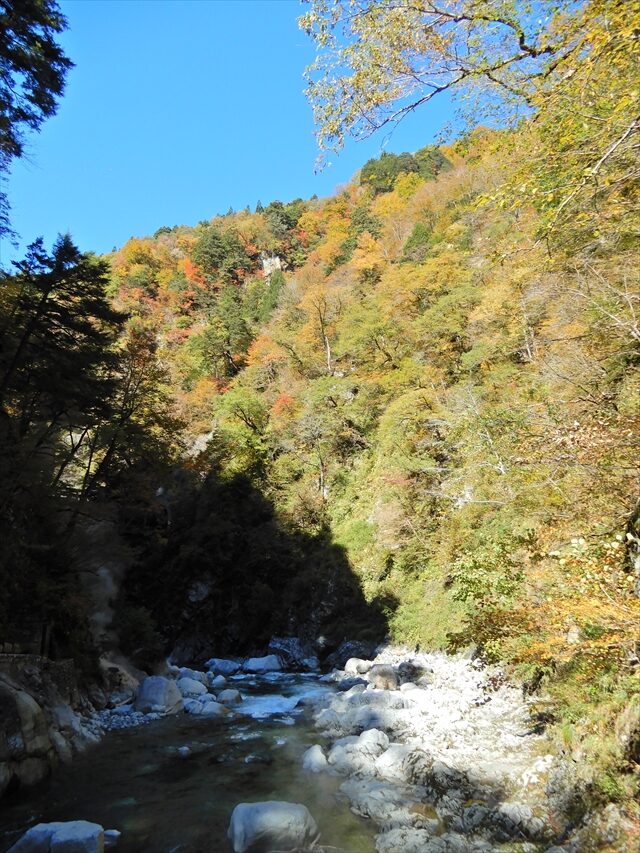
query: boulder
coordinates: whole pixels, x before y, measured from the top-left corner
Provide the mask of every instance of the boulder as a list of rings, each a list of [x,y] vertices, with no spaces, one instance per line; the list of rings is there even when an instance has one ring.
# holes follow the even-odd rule
[[[193,698],[188,698],[184,700],[184,709],[190,715],[206,717],[221,717],[229,713],[229,709],[224,705],[215,701],[214,697],[207,695],[202,700]]]
[[[277,655],[281,658],[288,669],[307,671],[317,670],[319,667],[319,661],[311,646],[302,642],[298,637],[273,637],[269,644],[268,651]]]
[[[320,772],[327,769],[327,760],[320,745],[316,744],[308,749],[303,756],[303,768],[311,772]]]
[[[194,698],[188,698],[184,700],[184,709],[186,713],[193,715],[201,715],[205,703],[198,700]]]
[[[97,824],[82,820],[77,821],[44,823],[38,824],[26,832],[10,849],[9,853],[103,853],[105,840],[103,827]]]
[[[207,673],[197,670],[192,669],[187,667],[179,667],[178,670],[178,678],[187,678],[206,684],[206,677]]]
[[[429,844],[434,835],[429,829],[405,827],[401,827],[392,829],[379,835],[376,840],[376,849],[377,853],[425,853],[429,848]]]
[[[111,703],[118,704],[131,700],[134,696],[144,675],[130,664],[127,660],[117,653],[109,653],[101,656],[98,663],[103,683],[104,690]]]
[[[224,705],[215,701],[210,701],[203,703],[202,708],[200,712],[200,716],[209,717],[223,717],[229,713],[229,709]]]
[[[406,765],[407,760],[412,751],[412,747],[399,743],[391,743],[387,749],[378,756],[375,762],[375,770],[376,774],[383,779],[395,781],[398,780],[404,782],[409,781],[409,771]]]
[[[277,655],[273,654],[268,656],[246,659],[242,666],[243,672],[259,673],[263,673],[282,670],[282,664],[280,659]]]
[[[181,695],[186,698],[194,698],[207,693],[207,687],[201,682],[188,677],[180,677],[176,683]]]
[[[347,675],[362,675],[367,673],[373,666],[373,662],[357,658],[351,658],[345,663],[344,670]]]
[[[165,715],[174,714],[182,710],[184,706],[183,698],[177,685],[173,680],[160,676],[149,676],[143,680],[139,687],[134,704],[135,710],[145,713],[153,712]]]
[[[205,666],[207,670],[215,675],[231,676],[237,673],[240,669],[241,665],[237,662],[232,660],[216,658],[212,658],[206,661]]]
[[[336,741],[328,756],[328,762],[339,773],[346,775],[353,774],[371,776],[375,774],[375,760],[389,745],[389,739],[385,733],[376,729],[370,729],[362,733],[359,737],[349,736]]]
[[[341,785],[340,789],[349,799],[351,803],[351,810],[356,814],[363,817],[372,819],[381,825],[390,821],[410,824],[411,820],[408,809],[411,792],[402,787],[372,780],[349,779]]]
[[[242,697],[239,691],[235,689],[227,689],[220,692],[217,697],[217,701],[225,705],[232,705],[242,703]]]
[[[396,672],[392,667],[384,665],[375,664],[368,672],[366,677],[370,685],[376,689],[397,690],[399,682]]]
[[[411,660],[405,660],[400,663],[397,668],[397,673],[400,683],[415,682],[422,678],[429,680],[431,677],[432,673],[423,666]]]
[[[220,675],[215,675],[210,672],[207,675],[207,684],[209,689],[213,691],[220,690],[224,688],[227,684],[227,680],[224,676]]]
[[[375,644],[370,642],[348,640],[350,641],[343,641],[337,649],[327,657],[325,663],[329,666],[338,669],[343,669],[347,661],[352,658],[368,659],[375,654]]]
[[[2,682],[0,686],[0,764],[0,795],[11,784],[31,785],[42,781],[49,773],[56,756],[56,750],[50,738],[48,725],[43,709],[29,693],[20,689],[15,685]]]
[[[255,803],[242,803],[236,806],[232,814],[227,836],[232,845],[234,853],[270,853],[270,851],[306,851],[315,849],[319,834],[315,820],[304,805],[279,801],[267,801]]]

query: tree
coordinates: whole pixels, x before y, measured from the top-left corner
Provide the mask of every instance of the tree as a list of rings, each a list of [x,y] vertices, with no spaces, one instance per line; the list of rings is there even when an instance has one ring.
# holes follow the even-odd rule
[[[536,120],[521,124],[521,169],[500,197],[501,205],[519,207],[524,199],[542,211],[540,236],[545,238],[560,225],[566,225],[564,237],[576,233],[572,246],[601,243],[603,226],[612,236],[630,243],[637,238],[637,141],[640,134],[640,48],[636,34],[640,25],[639,0],[543,0],[533,6],[525,0],[424,0],[311,0],[311,11],[300,18],[300,25],[319,45],[318,57],[307,70],[307,94],[314,111],[320,149],[340,149],[347,134],[361,139],[388,125],[394,125],[442,92],[449,92],[460,102],[467,97],[467,126],[474,126],[488,115],[503,125],[533,116]],[[423,149],[421,166],[428,171],[431,166]]]
[[[544,0],[536,5],[535,15],[525,0],[451,0],[447,3],[427,0],[311,0],[311,10],[300,18],[300,26],[318,43],[319,56],[307,69],[307,94],[312,104],[320,149],[341,149],[346,134],[363,139],[386,125],[392,125],[445,90],[458,94],[463,86],[491,90],[499,113],[506,107],[522,108],[530,103],[539,81],[552,75],[561,76],[567,69],[565,63],[584,46],[582,10],[562,18],[562,13],[575,5],[567,0]]]
[[[57,240],[49,256],[40,238],[29,247],[25,260],[15,263],[17,274],[2,277],[4,301],[0,308],[0,412],[11,426],[10,430],[15,440],[21,440],[30,433],[37,432],[37,445],[63,427],[77,429],[100,413],[104,414],[113,388],[112,372],[115,361],[112,346],[124,320],[107,302],[108,266],[105,262],[80,253],[67,235]]]
[[[27,130],[38,131],[44,120],[55,114],[58,100],[63,93],[66,74],[73,65],[56,42],[55,36],[66,29],[66,21],[55,0],[0,0],[0,133],[0,173],[6,173],[13,159],[22,156]],[[0,192],[0,234],[9,232],[7,197]]]

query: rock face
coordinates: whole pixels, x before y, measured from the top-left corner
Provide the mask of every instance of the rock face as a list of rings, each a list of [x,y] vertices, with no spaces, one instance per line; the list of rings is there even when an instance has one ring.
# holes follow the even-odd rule
[[[112,654],[103,654],[98,661],[105,691],[110,697],[112,702],[119,704],[133,700],[141,679],[144,678],[144,673],[138,672],[120,656]]]
[[[306,851],[315,849],[319,836],[318,827],[305,805],[278,801],[268,801],[257,803],[243,803],[236,806],[233,811],[227,835],[235,853],[271,853],[271,851]]]
[[[25,833],[10,849],[9,853],[103,853],[105,844],[105,835],[102,825],[80,820],[79,821],[59,822],[37,824]]]
[[[176,682],[162,676],[151,676],[144,679],[140,685],[135,701],[135,709],[144,713],[156,713],[164,715],[175,714],[184,708],[183,698]]]
[[[282,670],[282,664],[280,659],[277,655],[273,654],[268,656],[247,659],[242,666],[243,672],[256,673],[263,673]]]
[[[42,781],[58,763],[70,761],[74,752],[83,750],[87,744],[99,740],[99,726],[94,726],[76,712],[70,703],[79,701],[72,668],[62,680],[55,669],[61,666],[33,656],[15,656],[16,662],[8,662],[5,672],[0,669],[0,797],[8,787],[28,786]]]

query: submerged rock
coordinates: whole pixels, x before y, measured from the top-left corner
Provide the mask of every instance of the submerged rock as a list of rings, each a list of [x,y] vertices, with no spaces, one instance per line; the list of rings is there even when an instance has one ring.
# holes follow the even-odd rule
[[[183,698],[175,681],[161,676],[149,676],[141,682],[134,704],[135,709],[144,713],[154,712],[164,715],[176,714],[184,708]]]
[[[314,849],[319,837],[318,826],[305,805],[278,801],[267,801],[256,803],[242,803],[236,806],[232,814],[227,836],[232,845],[234,853],[270,853],[270,851],[305,851]]]

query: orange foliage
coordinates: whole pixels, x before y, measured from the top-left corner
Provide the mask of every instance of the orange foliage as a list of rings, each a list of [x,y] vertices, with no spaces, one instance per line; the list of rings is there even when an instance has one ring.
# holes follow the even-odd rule
[[[293,397],[283,392],[278,396],[271,409],[271,413],[273,416],[277,416],[285,412],[290,412],[294,408],[295,402]]]

